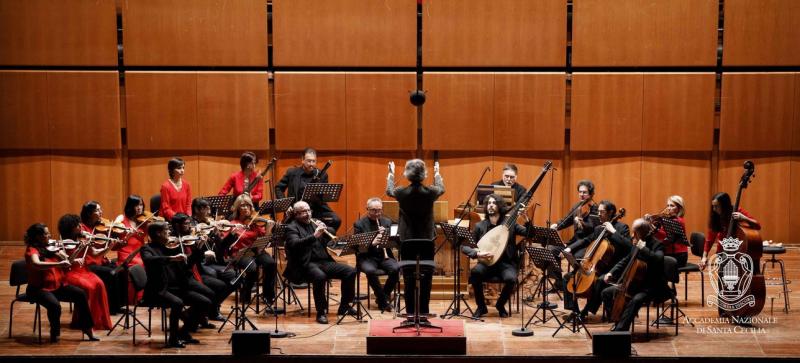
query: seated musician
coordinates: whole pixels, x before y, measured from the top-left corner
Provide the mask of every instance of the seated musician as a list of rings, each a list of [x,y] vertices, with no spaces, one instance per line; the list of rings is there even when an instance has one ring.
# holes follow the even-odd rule
[[[266,236],[274,223],[270,221],[266,223],[257,222],[253,219],[264,220],[257,215],[249,195],[239,195],[231,208],[233,214],[231,223],[235,225],[231,230],[223,234],[223,244],[228,250],[227,254],[229,259],[240,257],[235,263],[239,269],[247,269],[242,290],[242,300],[249,303],[251,296],[251,289],[258,280],[257,266],[262,267],[264,278],[262,282],[262,292],[268,314],[273,314],[272,307],[275,296],[275,281],[277,266],[275,260],[267,251],[265,246],[258,247],[254,252],[255,256],[248,254],[239,254],[240,250],[250,249],[258,237]]]
[[[192,199],[191,185],[183,178],[185,171],[185,163],[183,159],[176,157],[169,160],[167,165],[169,177],[160,187],[161,204],[160,206],[159,215],[169,221],[177,213],[183,213],[191,216],[191,210],[190,206]]]
[[[686,230],[684,217],[685,211],[683,198],[678,195],[673,195],[668,198],[666,207],[660,215],[651,215],[647,214],[643,217],[658,227],[654,235],[657,239],[661,240],[665,247],[665,256],[670,256],[676,259],[677,263],[676,268],[684,267],[687,263],[688,259],[688,245],[682,241],[675,241],[675,236],[668,233],[661,222],[661,219],[673,219],[681,225],[684,235],[686,235]]]
[[[612,327],[612,331],[625,331],[629,330],[632,322],[640,307],[649,301],[662,301],[669,296],[670,292],[666,279],[663,266],[664,254],[664,245],[654,237],[654,230],[653,225],[641,218],[635,220],[632,225],[634,234],[633,245],[638,251],[635,258],[647,264],[642,282],[639,288],[633,291],[621,291],[619,286],[612,286],[605,288],[602,292],[603,301],[607,309],[613,306],[616,294],[628,294],[631,298],[626,304],[616,324]],[[617,263],[603,278],[605,283],[612,283],[619,280],[631,260],[633,253],[631,253]]]
[[[106,256],[107,252],[111,249],[118,249],[122,247],[122,243],[109,242],[102,248],[92,248],[85,256],[84,264],[89,270],[100,278],[105,286],[108,305],[111,314],[118,314],[121,310],[121,306],[124,304],[122,291],[127,288],[127,280],[125,274],[113,274],[114,267]],[[109,227],[110,221],[103,218],[103,211],[100,204],[95,201],[89,201],[82,206],[80,214],[80,230],[90,234],[101,234],[107,237],[112,235],[112,228]]]
[[[216,224],[214,219],[211,215],[211,206],[208,200],[204,198],[195,198],[192,203],[192,226],[194,230],[205,242],[201,244],[201,250],[205,257],[202,265],[201,274],[210,276],[230,283],[236,277],[236,273],[231,269],[225,270],[226,264],[224,260],[224,254],[225,250],[222,241],[222,234]],[[197,227],[202,226],[202,229]]]
[[[187,263],[183,265],[185,276],[187,280],[188,289],[202,295],[211,301],[211,305],[206,315],[202,316],[199,326],[202,328],[212,329],[216,327],[207,320],[211,319],[225,321],[220,312],[220,305],[233,291],[228,284],[216,278],[201,274],[202,261],[206,258],[200,248],[200,237],[192,235],[191,217],[182,213],[179,213],[174,215],[170,223],[173,231],[176,238],[184,238],[183,251],[179,248],[173,249],[170,255],[174,255],[182,253],[187,255]]]
[[[569,213],[558,222],[551,225],[550,229],[561,230],[573,226],[574,230],[573,237],[565,244],[568,246],[580,239],[588,237],[594,230],[595,224],[597,224],[597,206],[593,201],[593,197],[595,193],[595,186],[589,179],[583,179],[578,182],[577,187],[579,201],[573,205]],[[563,281],[561,276],[559,276],[551,269],[548,273],[550,277],[555,279],[555,286],[560,289],[563,285]],[[546,247],[551,251],[558,261],[560,261],[560,256],[563,246],[551,246]],[[578,258],[582,257],[584,251],[572,249],[571,253]]]
[[[173,243],[168,247],[169,231],[168,225],[164,222],[157,221],[152,223],[148,226],[148,232],[151,242],[142,248],[141,253],[147,276],[147,284],[144,291],[144,299],[146,303],[155,304],[166,304],[171,309],[169,319],[169,338],[167,347],[182,348],[187,344],[196,344],[200,342],[190,335],[190,331],[195,330],[201,319],[206,313],[211,305],[211,301],[207,297],[188,288],[189,281],[186,277],[185,272],[187,256],[180,251],[174,252],[179,246]],[[179,322],[183,315],[184,325],[179,328]],[[183,308],[188,305],[189,309],[184,316]]]
[[[514,229],[510,231],[506,245],[499,260],[492,266],[481,263],[476,264],[471,271],[469,281],[474,290],[477,307],[472,316],[478,318],[488,313],[483,290],[483,283],[492,277],[500,277],[503,282],[503,287],[495,305],[500,317],[504,318],[509,316],[505,306],[512,293],[517,280],[519,257],[516,242],[516,236],[527,236],[530,229],[530,221],[527,228],[515,223]],[[474,240],[478,241],[492,229],[503,223],[506,212],[506,205],[503,197],[495,194],[490,194],[484,198],[485,210],[485,219],[475,225],[473,232]],[[472,259],[490,259],[494,257],[492,253],[463,245],[461,251]]]
[[[730,196],[726,192],[721,192],[714,195],[711,202],[711,211],[710,211],[708,232],[705,237],[705,242],[703,255],[700,264],[701,269],[705,269],[708,264],[708,257],[712,247],[716,245],[716,252],[719,253],[722,249],[721,242],[727,235],[730,220],[732,219],[739,223],[747,223],[751,229],[760,229],[761,227],[758,221],[748,213],[745,209],[740,207],[734,212]]]
[[[143,200],[139,195],[131,194],[126,200],[123,212],[122,223],[125,227],[130,229],[124,236],[127,242],[118,249],[117,254],[118,263],[125,261],[131,253],[144,245],[146,232],[142,225],[136,221],[136,217],[142,215],[145,210],[145,205]],[[141,256],[137,253],[127,264],[128,267],[135,265],[143,265],[143,261],[141,260]]]
[[[276,198],[294,197],[296,201],[300,201],[303,195],[305,188],[308,183],[328,183],[328,173],[323,173],[316,168],[317,158],[317,153],[315,149],[307,148],[302,152],[302,166],[288,169],[275,187]],[[324,221],[328,227],[333,229],[334,235],[341,225],[341,219],[330,207],[325,201],[314,201],[310,203],[311,212],[316,218]],[[292,213],[291,207],[286,213]]]
[[[503,168],[502,179],[494,182],[493,181],[492,185],[505,186],[511,187],[514,191],[514,196],[517,200],[528,191],[524,186],[517,182],[518,169],[516,165],[511,163],[507,163],[509,164],[505,164]]]
[[[601,295],[604,288],[609,286],[604,282],[603,276],[622,259],[630,253],[631,243],[630,231],[628,225],[618,220],[613,223],[609,222],[617,215],[617,207],[612,201],[604,200],[598,203],[598,209],[601,225],[597,226],[592,234],[569,245],[564,251],[570,253],[574,250],[583,251],[606,230],[604,239],[609,241],[614,249],[613,257],[605,268],[596,270],[597,279],[593,284],[591,294],[585,306],[580,312],[581,318],[585,320],[588,313],[596,314],[602,302]],[[567,284],[575,274],[574,270],[565,276],[563,289],[564,293],[564,308],[568,310],[579,311],[573,295],[567,289]]]
[[[257,206],[263,197],[263,186],[256,171],[257,157],[253,152],[247,151],[241,155],[240,160],[241,171],[236,172],[232,174],[218,192],[218,195],[226,195],[232,191],[233,196],[237,197],[245,192],[248,187],[251,187],[249,194],[254,205]],[[253,185],[250,183],[256,183]]]
[[[377,197],[368,199],[366,207],[367,215],[353,223],[354,234],[378,231],[379,233],[365,252],[358,253],[356,258],[359,268],[365,275],[376,296],[376,303],[381,311],[393,311],[387,300],[396,286],[399,276],[399,265],[393,254],[392,250],[378,245],[383,236],[390,233],[391,223],[390,219],[382,217],[383,208],[382,201]],[[382,287],[376,272],[380,269],[387,273],[387,280]]]
[[[335,262],[328,252],[326,246],[330,238],[325,232],[332,233],[332,228],[328,228],[325,224],[317,220],[312,219],[311,209],[307,202],[300,201],[293,204],[294,218],[287,226],[285,234],[286,242],[287,265],[283,275],[291,282],[298,283],[311,281],[313,288],[313,293],[316,310],[316,321],[321,324],[327,324],[327,300],[325,294],[325,287],[329,279],[341,279],[341,301],[337,315],[356,314],[355,310],[347,303],[353,301],[355,291],[355,269],[347,265]]]
[[[48,247],[48,242],[51,237],[48,227],[42,223],[35,223],[28,228],[23,239],[26,245],[25,256],[28,274],[26,293],[32,300],[38,303],[47,310],[47,317],[50,324],[50,341],[54,343],[59,341],[60,331],[61,301],[69,301],[74,303],[73,317],[78,317],[75,327],[79,328],[91,340],[99,340],[93,336],[92,330],[93,322],[86,293],[78,287],[66,284],[64,269],[69,268],[71,264],[65,251]]]

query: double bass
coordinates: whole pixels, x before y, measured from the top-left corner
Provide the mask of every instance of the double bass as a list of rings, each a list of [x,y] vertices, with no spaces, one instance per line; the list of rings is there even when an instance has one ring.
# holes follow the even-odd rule
[[[579,297],[586,298],[590,297],[592,289],[597,277],[597,271],[606,269],[612,261],[614,253],[614,247],[606,238],[607,231],[604,227],[599,236],[587,248],[580,267],[567,283],[567,290]],[[624,217],[626,212],[624,208],[621,208],[619,213],[609,221],[612,224]]]
[[[731,216],[726,238],[721,242],[724,247],[728,241],[740,241],[736,255],[743,254],[749,256],[752,262],[750,266],[740,263],[730,263],[730,260],[720,261],[720,252],[714,262],[718,269],[720,284],[734,276],[742,289],[735,295],[742,298],[731,302],[723,292],[719,290],[717,305],[726,310],[731,317],[751,317],[759,314],[763,308],[766,296],[766,289],[760,261],[763,252],[762,241],[759,231],[750,227],[746,221],[737,221]],[[744,172],[740,180],[736,198],[733,208],[733,212],[738,211],[743,190],[749,185],[754,174],[754,163],[748,160],[744,164]],[[749,284],[747,284],[747,277],[751,273]],[[724,255],[733,255],[726,251]],[[753,271],[747,271],[748,267]]]
[[[610,321],[617,322],[619,321],[627,303],[632,299],[631,291],[641,290],[641,286],[646,278],[647,263],[637,258],[638,254],[640,250],[637,245],[640,239],[636,238],[632,241],[633,249],[630,255],[630,259],[626,267],[616,285],[620,288],[614,298],[613,303],[609,317]]]

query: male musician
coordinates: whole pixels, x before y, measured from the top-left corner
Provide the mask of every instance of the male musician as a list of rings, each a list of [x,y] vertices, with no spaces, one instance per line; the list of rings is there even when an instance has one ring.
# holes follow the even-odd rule
[[[509,317],[505,305],[510,297],[517,279],[519,257],[516,244],[516,235],[526,236],[530,228],[530,221],[527,228],[515,223],[513,229],[509,233],[505,248],[499,260],[492,267],[479,262],[471,271],[469,281],[473,287],[477,307],[472,316],[478,318],[488,313],[483,292],[483,283],[491,277],[500,277],[503,281],[503,288],[495,305],[501,318]],[[475,225],[473,232],[474,240],[478,241],[492,229],[503,223],[506,212],[506,206],[503,196],[491,194],[485,198],[485,208],[486,212],[485,219]],[[462,244],[462,253],[474,259],[490,259],[494,257],[492,253],[467,246]]]
[[[395,187],[395,169],[394,162],[389,163],[389,173],[387,177],[387,195],[394,198],[398,201],[400,213],[398,231],[401,242],[411,239],[434,239],[434,229],[433,204],[445,191],[442,177],[439,172],[438,162],[434,164],[434,186],[425,186],[421,184],[428,175],[424,161],[416,159],[406,161],[405,169],[403,174],[411,184],[406,187]],[[429,314],[429,303],[432,284],[432,275],[424,272],[420,278],[420,299],[419,314]],[[405,301],[408,315],[416,313],[414,294],[416,284],[413,271],[404,271]]]
[[[379,232],[366,251],[357,254],[356,259],[360,270],[366,274],[368,281],[376,296],[376,302],[380,310],[390,312],[392,308],[387,299],[391,294],[398,280],[399,265],[395,258],[391,249],[378,245],[385,235],[390,234],[391,223],[390,219],[382,217],[382,201],[376,197],[368,199],[366,206],[367,215],[353,224],[355,234],[378,231]],[[380,269],[387,273],[387,281],[382,287],[376,272]]]
[[[516,165],[511,163],[506,163],[503,168],[502,179],[494,182],[493,181],[492,185],[505,186],[511,187],[514,191],[515,200],[517,200],[524,195],[528,191],[525,187],[517,182],[518,169]]]
[[[289,168],[275,187],[276,198],[284,198],[288,188],[288,197],[294,197],[296,201],[300,201],[303,195],[305,188],[308,183],[328,183],[328,175],[316,168],[317,158],[317,153],[315,149],[311,148],[307,148],[303,151],[301,167]],[[334,235],[341,224],[341,219],[329,206],[325,201],[311,201],[310,204],[313,215],[318,219],[325,221],[328,226],[333,229]]]
[[[263,188],[261,180],[255,169],[257,164],[257,156],[252,151],[247,151],[241,155],[240,160],[241,171],[236,172],[232,174],[218,192],[218,196],[227,195],[232,189],[234,198],[244,193],[249,187],[253,189],[248,193],[256,207],[263,198]]]
[[[581,312],[581,317],[585,319],[587,312],[596,313],[602,301],[601,294],[604,288],[608,286],[601,277],[619,261],[630,253],[631,243],[630,233],[628,225],[618,220],[613,223],[610,222],[617,216],[617,208],[615,204],[607,199],[598,203],[598,209],[601,225],[596,226],[592,234],[584,238],[579,239],[565,248],[564,252],[578,251],[574,254],[577,259],[583,258],[587,247],[602,234],[606,234],[603,238],[608,240],[614,249],[613,257],[609,263],[604,269],[596,270],[598,278],[593,284],[592,292],[584,308]],[[564,293],[564,308],[578,312],[578,307],[572,294],[567,289],[568,280],[576,274],[575,269],[565,276],[563,289]]]
[[[573,206],[568,214],[557,223],[553,223],[550,227],[551,229],[560,230],[564,229],[570,226],[574,226],[574,234],[567,243],[568,246],[579,239],[588,237],[594,230],[595,225],[598,221],[597,216],[597,205],[592,202],[595,191],[595,186],[589,179],[583,179],[578,182],[577,187],[579,201]],[[548,273],[550,277],[555,278],[555,286],[560,289],[563,285],[562,277],[557,275],[552,269]],[[551,246],[546,246],[560,262],[561,251],[564,246]],[[582,255],[582,252],[572,249],[573,255],[577,254]]]
[[[151,242],[142,248],[141,253],[144,263],[148,281],[144,291],[144,300],[149,303],[160,304],[167,304],[171,308],[169,326],[170,330],[168,347],[183,348],[187,344],[196,344],[200,342],[190,336],[189,331],[196,329],[202,316],[208,311],[211,301],[206,297],[199,293],[192,291],[188,288],[188,282],[183,269],[188,257],[182,253],[175,255],[166,247],[169,235],[167,223],[155,221],[148,226],[148,232]],[[190,305],[184,319],[184,325],[179,329],[178,325],[185,305]]]
[[[326,227],[331,234],[333,229],[327,227],[320,221],[312,220],[311,207],[305,201],[300,201],[293,204],[294,218],[287,226],[285,234],[286,242],[287,264],[283,275],[291,282],[297,283],[310,281],[312,283],[315,305],[317,312],[316,321],[321,324],[327,324],[327,300],[325,294],[325,287],[328,279],[341,279],[341,302],[337,315],[356,314],[355,310],[348,304],[353,301],[355,290],[355,269],[347,265],[335,262],[328,252],[325,244],[330,240],[325,233]]]
[[[626,291],[632,298],[625,306],[618,322],[613,326],[612,331],[628,331],[632,322],[640,307],[648,301],[662,301],[669,296],[670,291],[666,281],[663,264],[664,256],[664,248],[662,243],[654,237],[654,228],[650,223],[641,218],[635,220],[632,225],[634,233],[634,248],[639,249],[636,258],[648,264],[640,291]],[[611,283],[618,280],[625,270],[631,260],[632,252],[616,264],[603,278],[605,283]],[[611,286],[602,291],[603,302],[608,310],[612,307],[615,295],[621,293],[627,293],[616,286]]]

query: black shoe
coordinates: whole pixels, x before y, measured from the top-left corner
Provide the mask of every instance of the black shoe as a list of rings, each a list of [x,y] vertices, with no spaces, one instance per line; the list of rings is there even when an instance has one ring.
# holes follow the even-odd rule
[[[488,309],[485,307],[477,307],[473,314],[472,315],[473,318],[479,318],[483,316],[484,315],[488,314]]]
[[[191,337],[187,339],[182,339],[182,342],[185,344],[199,344],[200,342],[198,339],[192,338]]]
[[[226,321],[226,319],[222,314],[218,313],[215,315],[217,316],[209,317],[209,320],[218,321],[222,322]]]
[[[322,324],[328,324],[328,320],[326,315],[317,315],[316,320],[317,323]]]
[[[173,340],[175,341],[171,341],[165,346],[168,348],[185,348],[185,344],[182,342],[178,340]]]
[[[355,308],[349,307],[341,308],[341,306],[338,310],[337,315],[356,315],[358,314]]]
[[[86,331],[81,332],[86,335],[88,341],[100,341],[100,339],[94,336],[94,335],[91,329],[89,329]]]
[[[198,326],[202,329],[216,329],[216,328],[215,324],[213,324],[207,321],[206,321],[202,323]]]
[[[501,318],[505,318],[509,317],[509,313],[506,310],[504,306],[505,305],[497,305],[495,306],[499,314],[500,319]]]
[[[382,312],[391,312],[393,311],[393,307],[387,303],[387,304],[383,306],[379,306],[379,310]]]
[[[60,339],[58,335],[51,335],[50,338],[50,343],[58,343]]]

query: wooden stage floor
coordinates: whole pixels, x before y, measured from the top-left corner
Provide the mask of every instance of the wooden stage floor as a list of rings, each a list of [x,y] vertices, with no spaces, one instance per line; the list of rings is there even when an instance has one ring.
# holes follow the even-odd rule
[[[699,275],[694,274],[690,276],[688,307],[683,300],[683,280],[678,286],[682,308],[695,327],[682,323],[679,336],[674,336],[674,327],[651,328],[650,340],[644,338],[644,308],[636,328],[633,346],[637,355],[644,357],[800,357],[799,337],[800,315],[797,310],[783,313],[783,297],[774,299],[774,312],[770,308],[771,297],[778,297],[779,286],[768,286],[766,307],[760,316],[764,321],[756,325],[754,330],[717,322],[717,308],[700,305]],[[202,343],[182,349],[163,349],[163,334],[157,328],[150,339],[138,329],[137,346],[131,345],[131,331],[116,330],[108,337],[105,331],[98,332],[101,342],[80,341],[82,335],[77,331],[64,329],[60,343],[47,344],[48,329],[46,319],[43,325],[45,343],[40,345],[32,331],[34,305],[19,303],[15,305],[13,338],[8,338],[9,304],[15,292],[7,283],[10,262],[22,255],[22,247],[0,246],[0,277],[0,301],[0,352],[1,356],[53,356],[176,355],[228,355],[231,350],[228,340],[231,335],[231,328],[227,326],[220,335],[214,330],[202,330],[195,335]],[[484,322],[475,322],[463,319],[467,338],[467,354],[473,356],[584,357],[591,354],[591,340],[583,333],[574,334],[563,330],[554,338],[550,337],[557,325],[552,321],[545,326],[533,326],[535,335],[531,337],[513,337],[511,331],[520,326],[520,315],[515,313],[511,318],[499,319],[495,309],[491,308]],[[366,354],[367,323],[359,323],[349,318],[341,325],[319,325],[309,318],[294,305],[290,305],[288,315],[279,317],[279,329],[295,333],[294,338],[272,339],[272,354],[295,355],[328,355],[361,356]],[[800,282],[800,248],[791,248],[783,257],[787,267],[787,279]],[[266,330],[274,328],[274,320],[249,312],[249,316],[260,329]],[[611,325],[600,323],[599,316],[590,318],[589,328],[592,333],[607,331]],[[443,313],[450,301],[434,301],[430,304],[432,312]],[[373,319],[391,319],[393,315],[372,310]],[[160,313],[153,312],[153,327],[160,327]],[[65,326],[71,317],[65,304],[62,321]],[[305,307],[307,290],[297,290]],[[706,277],[706,295],[714,293]],[[526,320],[534,309],[526,306],[525,311]],[[555,294],[550,297],[561,307],[562,303]],[[146,319],[146,311],[140,311],[138,317]],[[768,267],[767,277],[776,275]],[[222,309],[227,312],[230,304],[226,303]],[[338,294],[338,284],[331,291]],[[335,322],[335,317],[329,314],[329,319]],[[560,309],[556,311],[559,316],[564,312]],[[361,281],[363,290],[367,281]],[[795,298],[791,303],[800,304]],[[526,288],[524,295],[531,293]]]

